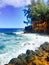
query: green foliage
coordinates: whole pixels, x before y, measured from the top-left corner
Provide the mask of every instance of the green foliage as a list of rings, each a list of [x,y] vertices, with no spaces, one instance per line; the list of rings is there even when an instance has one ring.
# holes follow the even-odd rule
[[[39,21],[44,22],[45,21],[49,21],[49,7],[45,4],[43,0],[37,0],[37,2],[34,0],[32,0],[31,3],[32,4],[27,6],[27,11],[25,8],[24,12],[27,18],[27,21],[30,17],[32,23],[34,21]]]

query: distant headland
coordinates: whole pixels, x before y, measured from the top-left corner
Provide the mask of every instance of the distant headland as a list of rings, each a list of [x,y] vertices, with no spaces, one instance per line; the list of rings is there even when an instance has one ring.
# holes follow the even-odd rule
[[[24,12],[27,19],[28,20],[23,22],[26,23],[28,25],[30,22],[30,25],[26,27],[25,28],[25,32],[32,32],[36,33],[34,32],[39,33],[44,33],[49,34],[49,3],[48,5],[49,1],[47,0],[47,3],[46,3],[42,0],[36,0],[38,1],[32,0],[31,3],[31,5],[28,5],[27,8],[24,9]]]

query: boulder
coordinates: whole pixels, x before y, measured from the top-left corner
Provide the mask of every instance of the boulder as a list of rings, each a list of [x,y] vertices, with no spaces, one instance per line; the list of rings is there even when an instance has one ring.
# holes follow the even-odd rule
[[[26,32],[31,33],[33,31],[32,28],[31,24],[30,26],[25,27],[24,32],[25,34],[25,32],[28,33]]]

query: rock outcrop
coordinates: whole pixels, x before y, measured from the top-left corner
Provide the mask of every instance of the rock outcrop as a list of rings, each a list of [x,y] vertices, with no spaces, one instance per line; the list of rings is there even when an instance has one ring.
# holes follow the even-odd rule
[[[27,49],[26,54],[22,54],[17,57],[19,58],[15,58],[11,59],[9,63],[4,65],[49,65],[49,43],[47,42],[46,42],[40,46],[38,50],[32,51],[33,50],[28,50]]]
[[[25,32],[32,33],[30,32],[39,33],[44,33],[49,34],[49,22],[41,22],[35,21],[37,22],[32,23],[32,25],[25,27]]]
[[[35,22],[34,24],[33,22],[34,29],[35,31],[40,32],[44,32],[44,34],[47,30],[47,22]]]
[[[32,25],[25,27],[24,33],[29,33],[33,31],[32,29]]]

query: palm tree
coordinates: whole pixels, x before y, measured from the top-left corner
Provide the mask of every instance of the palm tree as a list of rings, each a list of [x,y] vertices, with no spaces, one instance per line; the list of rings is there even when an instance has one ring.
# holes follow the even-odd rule
[[[23,22],[27,25],[28,25],[28,22],[26,21]]]
[[[34,0],[32,0],[31,5],[30,6],[28,6],[28,10],[25,9],[24,12],[27,18],[27,21],[28,21],[29,18],[31,19],[31,24],[32,24],[32,22],[34,22],[34,21],[40,21],[40,22],[43,22],[49,20],[49,7],[47,7],[47,5],[45,3],[44,0],[37,0],[37,2],[36,1],[34,6],[32,2],[34,2]],[[27,26],[29,22],[27,22]],[[26,22],[24,22],[25,24]],[[49,1],[49,0],[48,1]]]

